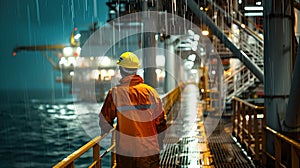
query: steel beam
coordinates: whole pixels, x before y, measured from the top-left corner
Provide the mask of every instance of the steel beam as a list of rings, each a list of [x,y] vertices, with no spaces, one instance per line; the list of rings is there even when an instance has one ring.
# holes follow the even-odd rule
[[[197,3],[192,0],[186,0],[187,4],[191,11],[205,23],[213,33],[216,37],[217,36],[220,41],[225,44],[225,46],[233,52],[245,65],[261,82],[264,82],[264,74],[263,72],[242,50],[238,49],[238,47],[230,41],[228,37],[222,32],[222,30],[217,27],[211,19],[207,16],[205,12],[200,10],[198,7]]]

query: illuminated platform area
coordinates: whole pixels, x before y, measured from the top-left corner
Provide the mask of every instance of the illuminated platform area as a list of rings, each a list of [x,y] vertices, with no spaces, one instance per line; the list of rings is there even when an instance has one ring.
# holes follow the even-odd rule
[[[170,125],[164,141],[164,148],[161,152],[161,159],[160,164],[162,168],[179,167],[185,168],[206,167],[254,167],[251,162],[242,151],[242,149],[236,144],[231,135],[231,121],[227,119],[223,118],[217,113],[213,116],[203,117],[203,101],[201,101],[197,86],[191,84],[182,89],[181,97],[174,105],[169,113],[173,113],[173,119],[168,121]]]

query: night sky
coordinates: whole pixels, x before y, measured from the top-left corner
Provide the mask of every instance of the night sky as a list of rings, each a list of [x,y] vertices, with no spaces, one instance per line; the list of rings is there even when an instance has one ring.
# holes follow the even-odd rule
[[[101,25],[105,24],[108,17],[108,10],[105,4],[106,0],[21,0],[0,0],[0,12],[1,38],[0,57],[1,79],[0,90],[25,90],[44,89],[55,90],[67,87],[55,82],[55,77],[61,73],[53,70],[51,65],[43,55],[37,51],[24,51],[18,52],[16,57],[12,57],[13,48],[17,46],[31,45],[62,44],[68,44],[70,35],[75,26],[80,30],[87,30],[93,22],[97,22]]]

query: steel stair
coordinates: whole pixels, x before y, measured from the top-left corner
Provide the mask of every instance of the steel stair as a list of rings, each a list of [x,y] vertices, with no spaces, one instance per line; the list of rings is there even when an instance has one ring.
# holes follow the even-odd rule
[[[215,48],[220,55],[224,55],[224,51],[231,51],[233,55],[240,59],[243,64],[239,66],[235,67],[231,67],[226,74],[224,83],[227,89],[226,102],[230,102],[233,96],[239,96],[245,92],[249,92],[249,88],[255,86],[256,82],[263,82],[263,65],[264,67],[263,58],[263,40],[262,36],[251,27],[257,27],[254,23],[248,22],[248,27],[240,21],[245,17],[237,11],[227,11],[210,0],[207,0],[215,10],[211,16],[205,15],[213,21],[214,25],[211,25],[210,29],[212,30],[215,36],[213,41]],[[228,37],[229,42],[219,37],[224,37],[224,36]],[[236,56],[236,53],[241,55],[245,55],[248,57],[242,57]],[[190,5],[195,1],[190,0],[188,4],[190,8]],[[198,11],[199,15],[204,13]],[[217,35],[221,33],[218,31],[221,31],[222,35]],[[231,22],[228,25],[228,20]],[[236,49],[240,51],[237,52]],[[260,72],[262,76],[259,74]]]

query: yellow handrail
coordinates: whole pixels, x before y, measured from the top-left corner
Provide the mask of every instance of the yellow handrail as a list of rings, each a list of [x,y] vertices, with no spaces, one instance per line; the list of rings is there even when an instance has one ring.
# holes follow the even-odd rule
[[[75,160],[92,148],[93,148],[93,162],[94,163],[90,164],[89,168],[99,168],[102,166],[101,163],[102,158],[108,153],[115,149],[115,137],[114,132],[115,134],[115,128],[113,128],[107,133],[101,136],[98,136],[93,139],[83,146],[71,154],[55,165],[54,164],[53,168],[74,168],[75,166],[74,164]],[[163,104],[164,108],[169,115],[173,115],[174,114],[169,114],[168,112],[180,96],[182,84],[181,85],[176,88],[175,88],[163,96],[161,97]],[[110,147],[100,156],[100,146],[99,144],[101,140],[110,134],[111,132],[112,134],[112,142]],[[115,156],[112,156],[112,167],[116,166]]]
[[[269,158],[275,162],[275,167],[287,167],[298,168],[300,159],[300,143],[286,136],[281,134],[267,126],[266,125],[264,111],[264,107],[254,105],[241,99],[234,97],[232,101],[233,109],[233,129],[232,133],[237,139],[240,144],[246,149],[247,153],[252,155],[255,162],[256,163],[263,166],[267,166],[267,158]],[[266,134],[267,132],[274,136],[274,142],[275,154],[268,153],[266,150],[266,144],[271,142],[266,142]],[[289,166],[287,162],[282,160],[282,150],[288,150],[283,147],[283,143],[290,145],[289,151],[284,151],[289,153],[291,158],[291,162]],[[258,111],[262,111],[263,117],[261,118],[258,117]],[[259,119],[261,121],[259,124]]]
[[[95,157],[95,155],[100,155],[100,147],[98,143],[104,138],[115,131],[115,128],[114,128],[109,131],[110,132],[103,134],[105,135],[99,136],[98,136],[93,139],[83,146],[71,154],[55,165],[54,164],[53,168],[72,167],[74,167],[74,161],[80,157],[82,155],[92,148],[96,148],[97,150],[93,152],[94,157],[94,161],[102,158]],[[99,160],[100,161],[96,161],[96,164],[101,161]],[[112,144],[111,147],[115,145],[116,144]],[[111,148],[110,150],[112,150]]]
[[[255,109],[261,109],[261,110],[265,108],[262,106],[257,106],[252,104],[237,97],[233,97],[232,99],[240,102],[243,104],[245,104],[245,105]]]
[[[233,110],[233,126],[232,135],[236,137],[237,141],[241,144],[243,148],[245,148],[247,153],[252,156],[255,164],[260,164],[261,159],[262,144],[263,146],[261,130],[263,125],[263,118],[258,117],[258,114],[262,113],[260,112],[261,110],[263,115],[264,111],[264,107],[254,105],[239,98],[235,97],[234,96],[232,100]]]
[[[265,147],[263,150],[264,155],[263,164],[266,164],[266,161],[267,157],[271,158],[274,162],[275,160],[275,166],[278,167],[286,167],[299,168],[300,154],[300,143],[274,130],[267,126],[264,126],[264,130],[267,132],[271,133],[275,138],[274,144],[275,150],[275,155],[271,155],[273,154],[267,152]],[[285,165],[281,158],[282,156],[282,146],[283,142],[284,142],[290,146],[288,153],[289,152],[291,156],[291,165]],[[286,151],[289,148],[285,148]]]

